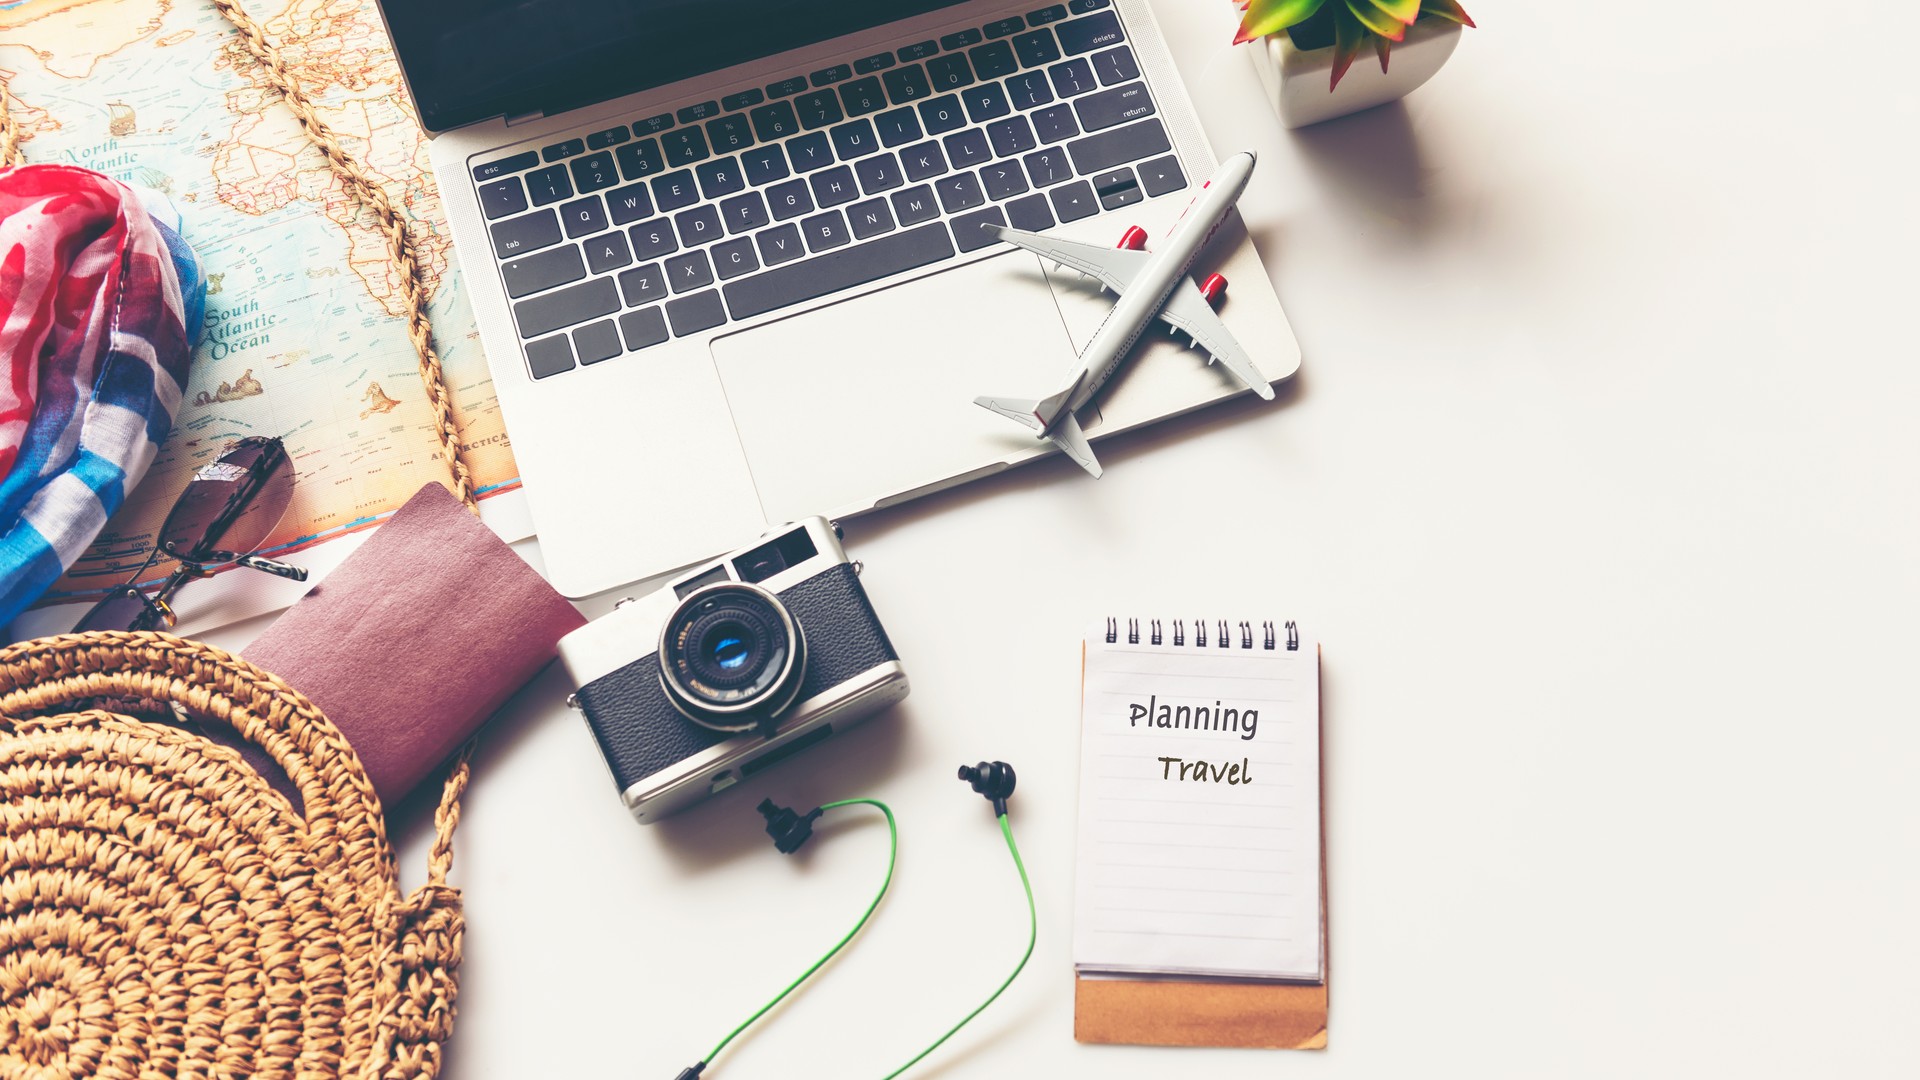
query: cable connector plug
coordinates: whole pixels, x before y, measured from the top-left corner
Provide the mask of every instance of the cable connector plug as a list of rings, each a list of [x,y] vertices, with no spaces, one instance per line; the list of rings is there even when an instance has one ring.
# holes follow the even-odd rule
[[[791,808],[777,805],[770,799],[764,799],[756,809],[766,820],[766,831],[773,841],[778,851],[784,854],[793,854],[811,837],[813,822],[821,816],[823,810],[816,808],[803,815]]]
[[[707,1065],[706,1061],[700,1061],[677,1074],[675,1080],[698,1080]]]

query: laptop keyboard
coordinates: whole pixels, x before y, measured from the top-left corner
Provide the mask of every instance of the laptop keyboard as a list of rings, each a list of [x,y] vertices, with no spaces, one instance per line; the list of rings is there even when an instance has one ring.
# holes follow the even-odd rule
[[[473,174],[530,372],[541,380],[946,260],[993,243],[984,222],[1040,231],[1188,186],[1110,0],[1074,0],[755,87],[474,166]]]

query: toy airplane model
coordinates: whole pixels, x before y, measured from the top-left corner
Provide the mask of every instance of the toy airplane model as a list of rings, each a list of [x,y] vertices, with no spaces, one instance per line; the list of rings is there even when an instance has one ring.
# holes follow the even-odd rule
[[[1080,356],[1084,364],[1063,389],[1040,401],[983,395],[975,403],[1039,432],[1095,477],[1103,472],[1075,415],[1112,376],[1146,328],[1156,317],[1187,335],[1263,399],[1275,397],[1272,388],[1214,312],[1212,304],[1224,296],[1227,281],[1217,273],[1197,287],[1188,275],[1192,263],[1237,201],[1251,175],[1256,155],[1245,151],[1228,159],[1202,188],[1156,252],[1145,251],[1146,233],[1136,226],[1128,229],[1115,249],[988,225],[998,238],[1095,278],[1119,295],[1113,309]]]

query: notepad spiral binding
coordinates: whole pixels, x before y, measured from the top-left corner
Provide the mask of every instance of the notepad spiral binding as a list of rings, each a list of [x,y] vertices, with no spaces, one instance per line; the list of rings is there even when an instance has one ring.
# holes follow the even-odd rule
[[[1228,619],[1212,620],[1216,627],[1214,639],[1217,648],[1231,648],[1233,644],[1232,625]],[[1275,621],[1267,620],[1261,623],[1262,632],[1260,648],[1266,651],[1274,651],[1280,646]],[[1237,623],[1241,648],[1250,650],[1256,648],[1253,624],[1243,619]],[[1208,619],[1195,619],[1192,645],[1197,648],[1208,647]],[[1289,619],[1284,623],[1286,651],[1299,651],[1300,639],[1297,624]],[[1161,619],[1149,619],[1148,624],[1148,642],[1153,645],[1167,644]],[[1141,620],[1129,617],[1125,620],[1127,644],[1141,644]],[[1171,645],[1186,646],[1187,640],[1185,620],[1172,620]],[[1120,619],[1109,616],[1106,620],[1105,642],[1116,645],[1120,637]]]

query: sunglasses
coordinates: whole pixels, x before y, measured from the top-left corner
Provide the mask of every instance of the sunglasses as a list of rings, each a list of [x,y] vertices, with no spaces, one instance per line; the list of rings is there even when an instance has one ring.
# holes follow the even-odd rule
[[[197,471],[165,519],[155,549],[125,583],[96,604],[75,627],[76,632],[111,630],[145,631],[172,628],[178,620],[168,601],[186,582],[212,576],[218,569],[239,564],[296,581],[306,581],[308,570],[253,554],[283,517],[290,504],[296,476],[281,438],[247,437],[233,444],[216,460]],[[178,561],[178,568],[151,593],[135,584],[162,555]]]

